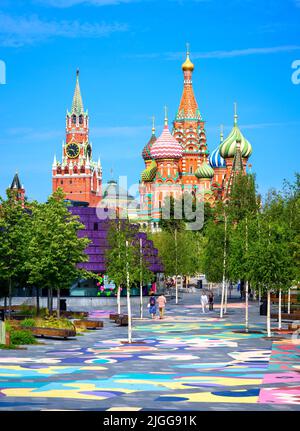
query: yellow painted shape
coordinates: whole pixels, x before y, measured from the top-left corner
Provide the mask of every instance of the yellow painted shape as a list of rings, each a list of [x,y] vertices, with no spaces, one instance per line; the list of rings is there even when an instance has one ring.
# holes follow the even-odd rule
[[[107,411],[139,411],[142,409],[139,407],[131,407],[122,406],[118,407],[112,407],[106,410]]]
[[[38,392],[34,392],[35,388],[10,388],[8,389],[3,389],[2,391],[6,396],[19,397],[54,398],[76,399],[99,400],[103,400],[108,398],[104,396],[81,394],[74,390],[54,390]]]
[[[185,394],[184,393],[174,394],[170,395],[173,397],[183,397],[189,399],[184,401],[177,401],[178,403],[187,401],[192,402],[201,402],[230,403],[257,403],[258,399],[258,396],[246,397],[248,396],[242,397],[236,397],[218,396],[213,394],[209,392],[198,392]],[[163,403],[163,398],[161,398],[161,402]]]
[[[194,382],[198,382],[218,384],[226,386],[236,386],[253,385],[257,385],[261,384],[263,379],[262,378],[258,379],[237,378],[233,377],[229,377],[205,376],[188,376],[190,377],[179,378],[178,381],[183,382],[191,384]]]

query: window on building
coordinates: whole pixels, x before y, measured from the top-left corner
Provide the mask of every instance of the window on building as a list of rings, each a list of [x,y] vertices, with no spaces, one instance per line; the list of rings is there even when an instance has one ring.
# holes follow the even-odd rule
[[[98,223],[94,223],[94,231],[98,231]]]
[[[76,115],[72,115],[72,123],[75,124],[76,124]]]
[[[192,175],[193,171],[193,166],[190,166],[190,172]]]

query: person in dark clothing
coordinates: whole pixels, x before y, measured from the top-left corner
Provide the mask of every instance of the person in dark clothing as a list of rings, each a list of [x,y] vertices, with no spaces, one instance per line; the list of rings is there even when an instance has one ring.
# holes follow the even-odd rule
[[[208,297],[209,305],[209,311],[213,311],[214,297],[214,295],[212,291],[209,294],[209,299]]]
[[[154,295],[154,292],[152,292],[150,297],[148,306],[150,315],[151,315],[151,318],[154,319],[156,315],[156,299]]]

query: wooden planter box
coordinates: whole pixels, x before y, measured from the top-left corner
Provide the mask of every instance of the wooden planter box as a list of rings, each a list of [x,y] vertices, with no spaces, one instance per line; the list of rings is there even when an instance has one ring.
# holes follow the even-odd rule
[[[90,329],[90,330],[103,328],[103,321],[95,320],[86,320],[82,319],[84,320],[77,320],[73,321],[75,327],[86,329]]]
[[[120,315],[117,313],[112,313],[109,315],[109,319],[115,321],[119,318]]]
[[[128,315],[124,315],[120,314],[118,318],[117,318],[115,322],[120,326],[128,326]]]
[[[76,335],[76,329],[69,329],[53,328],[35,327],[31,327],[33,328],[28,328],[32,333],[34,336],[47,337],[58,337],[66,339],[71,337],[75,337]]]
[[[281,318],[284,320],[300,320],[300,313],[289,313],[291,314],[286,313],[282,313]],[[278,313],[272,313],[271,316],[271,318],[278,319]]]
[[[300,329],[300,323],[291,323],[293,324],[289,324],[288,327],[289,331],[295,331],[299,329]]]

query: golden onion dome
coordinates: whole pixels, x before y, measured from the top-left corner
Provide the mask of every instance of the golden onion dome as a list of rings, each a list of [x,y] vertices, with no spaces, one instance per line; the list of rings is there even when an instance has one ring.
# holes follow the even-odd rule
[[[182,70],[185,71],[191,71],[191,73],[194,69],[194,65],[191,61],[190,59],[189,44],[187,44],[187,50],[186,59],[184,63],[182,65]]]

